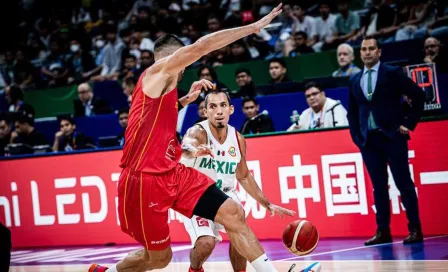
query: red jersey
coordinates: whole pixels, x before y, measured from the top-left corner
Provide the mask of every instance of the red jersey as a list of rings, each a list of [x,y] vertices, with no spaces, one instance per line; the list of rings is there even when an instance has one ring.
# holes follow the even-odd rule
[[[141,76],[134,90],[132,100],[132,104],[129,115],[127,128],[125,132],[125,144],[123,150],[120,167],[125,168],[130,168],[136,171],[151,173],[161,173],[166,172],[174,168],[179,162],[181,155],[181,151],[180,144],[177,138],[176,130],[178,115],[178,104],[177,88],[159,97],[154,99],[144,94],[142,86],[142,80],[146,72],[146,70]]]

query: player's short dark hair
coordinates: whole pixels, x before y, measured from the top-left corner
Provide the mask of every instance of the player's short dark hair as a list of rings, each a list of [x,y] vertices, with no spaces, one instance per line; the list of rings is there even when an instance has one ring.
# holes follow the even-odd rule
[[[204,69],[208,69],[213,80],[217,80],[217,74],[214,68],[209,65],[203,65],[201,66],[200,66],[197,72],[197,74],[198,78],[199,78],[201,74]]]
[[[177,46],[181,47],[185,45],[179,38],[172,34],[166,34],[164,35],[158,39],[156,41],[154,45],[154,53],[158,53],[165,49],[166,48],[172,46]]]
[[[61,115],[57,117],[57,118],[59,124],[63,121],[67,121],[72,125],[76,125],[74,118],[70,115]]]
[[[253,102],[255,105],[259,105],[256,99],[252,97],[245,97],[242,102],[242,106],[244,107],[245,103],[249,102]]]
[[[318,83],[314,81],[312,81],[308,82],[305,86],[304,91],[305,92],[310,89],[314,87],[315,88],[319,89],[319,91],[323,91],[323,90],[322,86],[318,84]]]
[[[250,76],[251,76],[251,73],[249,69],[245,68],[238,68],[235,73],[235,76],[237,76],[241,73],[245,73]]]
[[[274,58],[269,61],[269,66],[272,63],[279,63],[283,68],[287,68],[285,60],[282,58]]]
[[[118,116],[119,116],[124,113],[130,114],[129,113],[129,108],[123,108],[118,111]]]
[[[363,38],[363,41],[368,40],[375,40],[376,44],[378,49],[381,49],[381,46],[379,42],[376,37],[375,37],[371,35],[367,35],[367,36]]]
[[[228,93],[221,90],[211,90],[213,91],[209,91],[206,96],[204,100],[205,102],[205,107],[207,108],[209,96],[213,94],[218,95],[216,94],[221,94],[221,93],[225,94],[226,97],[228,101],[229,105],[231,105],[231,101],[230,97]]]

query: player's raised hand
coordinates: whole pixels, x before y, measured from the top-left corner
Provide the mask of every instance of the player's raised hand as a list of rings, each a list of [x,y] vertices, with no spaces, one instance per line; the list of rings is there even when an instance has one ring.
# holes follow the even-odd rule
[[[215,88],[215,85],[211,82],[205,79],[201,79],[203,80],[196,81],[192,84],[189,92],[184,98],[186,103],[188,104],[196,100],[200,94],[203,89],[206,90],[211,90]]]
[[[271,213],[271,217],[277,214],[278,215],[283,219],[284,219],[286,214],[288,216],[292,216],[296,213],[294,211],[278,206],[274,204],[270,204],[268,208],[269,212]]]
[[[202,144],[200,144],[200,145],[196,147],[196,152],[194,152],[194,157],[198,157],[206,155],[210,155],[213,159],[214,157],[213,151],[206,145]]]
[[[279,15],[282,11],[282,3],[281,3],[276,7],[268,14],[256,22],[254,23],[256,28],[256,33],[257,33],[262,29],[271,23],[272,20]]]

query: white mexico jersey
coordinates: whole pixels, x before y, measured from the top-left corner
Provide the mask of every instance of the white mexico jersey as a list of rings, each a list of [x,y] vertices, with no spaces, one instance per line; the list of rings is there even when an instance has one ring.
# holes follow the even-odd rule
[[[207,139],[208,145],[213,152],[214,158],[209,155],[191,159],[182,158],[180,162],[189,167],[192,167],[205,174],[216,181],[218,188],[225,191],[235,188],[236,174],[236,169],[241,159],[241,154],[237,136],[237,132],[234,127],[228,125],[226,141],[221,145],[214,137],[211,132],[208,119],[199,123],[197,124],[203,127],[207,134]]]

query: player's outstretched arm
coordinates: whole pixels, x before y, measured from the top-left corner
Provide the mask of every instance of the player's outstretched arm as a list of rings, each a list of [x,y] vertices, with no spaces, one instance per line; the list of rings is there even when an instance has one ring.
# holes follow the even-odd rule
[[[213,154],[210,148],[206,146],[207,140],[207,135],[205,130],[201,127],[197,125],[187,130],[182,142],[182,156],[189,159],[198,157],[209,154],[213,156]]]
[[[272,216],[278,214],[282,219],[286,215],[291,216],[295,214],[295,212],[291,210],[272,204],[265,196],[259,187],[247,166],[246,157],[246,145],[244,136],[237,132],[241,155],[241,160],[236,170],[236,177],[241,186],[245,189],[248,194],[264,207],[269,210]]]
[[[172,75],[176,75],[186,67],[197,61],[203,56],[211,52],[219,49],[251,34],[259,32],[263,28],[267,26],[273,19],[281,13],[282,4],[280,4],[267,15],[258,21],[249,25],[240,27],[223,30],[206,35],[197,40],[194,44],[182,47],[167,58],[163,65],[162,72]]]

